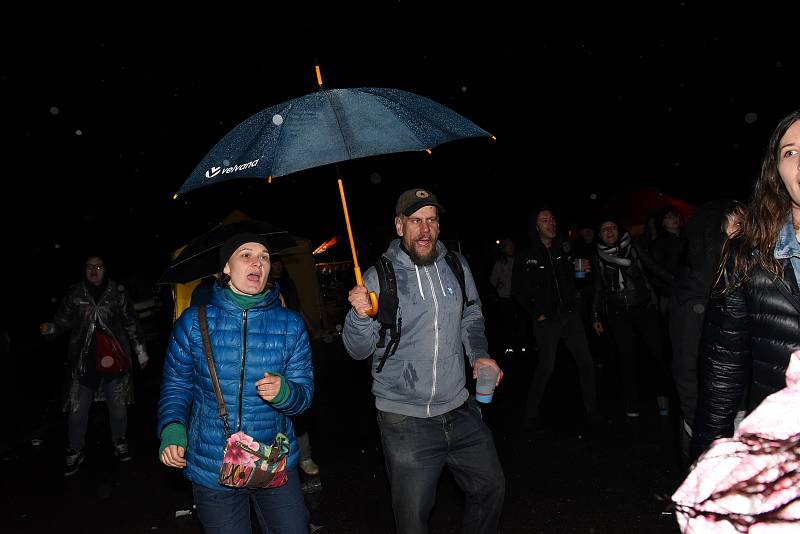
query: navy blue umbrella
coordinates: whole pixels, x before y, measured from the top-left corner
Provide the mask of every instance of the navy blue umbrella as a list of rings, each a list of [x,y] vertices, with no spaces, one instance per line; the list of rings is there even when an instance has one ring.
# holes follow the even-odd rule
[[[205,186],[239,178],[272,178],[328,164],[377,155],[409,151],[422,151],[453,140],[476,137],[493,137],[489,133],[454,111],[427,98],[401,90],[385,88],[355,88],[318,91],[271,107],[251,116],[232,130],[203,158],[177,192],[181,194]]]
[[[346,89],[321,90],[266,109],[250,117],[231,131],[204,157],[175,195],[205,186],[239,178],[261,178],[272,179],[302,170],[359,158],[400,152],[429,150],[438,145],[458,139],[493,136],[456,112],[425,97],[401,90],[385,88],[355,88]],[[357,284],[363,286],[342,182],[339,178],[339,188],[348,232]],[[377,315],[378,303],[376,294],[370,291],[372,305],[371,316]],[[322,79],[317,66],[317,85],[322,89]]]

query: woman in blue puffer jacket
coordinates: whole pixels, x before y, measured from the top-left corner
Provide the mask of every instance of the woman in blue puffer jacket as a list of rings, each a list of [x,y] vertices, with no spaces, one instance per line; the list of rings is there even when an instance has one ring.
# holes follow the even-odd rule
[[[277,533],[308,533],[308,517],[297,472],[298,450],[291,418],[307,409],[313,396],[313,378],[309,340],[303,319],[297,313],[281,306],[277,288],[267,286],[270,264],[266,239],[259,234],[244,233],[231,237],[220,249],[221,274],[206,310],[209,335],[216,371],[229,419],[230,433],[242,432],[256,441],[269,445],[279,431],[288,436],[289,452],[286,458],[287,482],[279,487],[254,489],[225,487],[218,482],[227,438],[204,353],[198,306],[189,307],[176,322],[170,339],[163,373],[157,429],[161,441],[160,458],[165,465],[183,469],[192,486],[199,519],[207,532],[251,532],[249,502],[253,503],[262,530]]]

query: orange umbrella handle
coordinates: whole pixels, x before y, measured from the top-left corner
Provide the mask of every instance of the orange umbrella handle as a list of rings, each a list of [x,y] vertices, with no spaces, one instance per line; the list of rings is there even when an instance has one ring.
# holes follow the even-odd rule
[[[358,262],[357,257],[346,201],[342,180],[338,178],[338,185],[340,193],[346,224],[352,254],[356,284],[363,287],[364,286],[361,271]],[[369,291],[369,297],[372,308],[367,312],[368,316],[373,317],[377,315],[379,306],[377,294],[373,291]]]

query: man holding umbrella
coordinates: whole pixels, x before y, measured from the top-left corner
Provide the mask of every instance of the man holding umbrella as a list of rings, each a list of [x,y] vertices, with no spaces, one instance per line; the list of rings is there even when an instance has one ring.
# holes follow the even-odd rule
[[[463,269],[465,300],[458,277],[446,262],[447,249],[438,240],[441,205],[433,194],[423,189],[413,189],[403,193],[397,201],[395,223],[398,239],[391,243],[384,256],[391,264],[396,285],[399,340],[392,339],[388,347],[379,342],[381,323],[369,317],[372,309],[368,292],[381,290],[376,269],[371,267],[364,275],[364,286],[356,286],[348,293],[352,308],[347,314],[342,339],[351,357],[361,360],[372,356],[373,387],[386,466],[391,486],[393,509],[399,533],[427,532],[427,522],[434,503],[438,481],[444,464],[448,465],[458,484],[466,494],[464,532],[496,532],[504,498],[505,480],[490,431],[481,419],[480,410],[465,388],[464,346],[476,378],[479,367],[490,366],[498,373],[497,383],[502,379],[502,371],[488,355],[483,318],[475,284],[467,264],[459,255],[457,259]]]

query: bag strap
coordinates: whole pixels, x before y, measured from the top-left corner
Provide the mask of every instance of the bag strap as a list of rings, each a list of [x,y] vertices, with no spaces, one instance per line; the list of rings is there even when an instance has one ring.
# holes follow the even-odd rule
[[[397,293],[397,284],[392,262],[385,255],[381,255],[375,266],[378,277],[380,290],[379,299],[379,311],[376,319],[380,322],[379,337],[376,347],[385,349],[376,369],[376,373],[380,373],[385,365],[386,360],[396,352],[399,342],[402,326],[402,317],[398,318],[399,299]],[[386,334],[388,330],[390,339],[387,345],[386,341]]]
[[[218,414],[223,423],[226,439],[231,436],[226,409],[214,363],[212,349],[209,337],[206,310],[204,305],[199,306],[199,320],[203,343],[205,357],[208,367],[216,398],[218,410]]]
[[[464,267],[456,254],[452,251],[448,250],[445,255],[445,261],[458,280],[461,289],[462,297],[462,310],[467,307],[471,306],[476,303],[476,299],[468,300],[466,290],[466,284]]]

